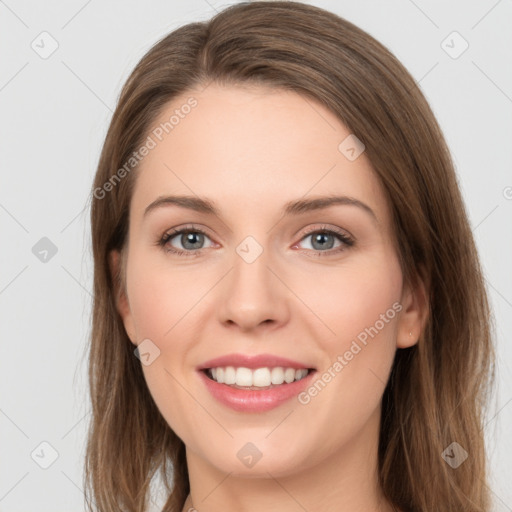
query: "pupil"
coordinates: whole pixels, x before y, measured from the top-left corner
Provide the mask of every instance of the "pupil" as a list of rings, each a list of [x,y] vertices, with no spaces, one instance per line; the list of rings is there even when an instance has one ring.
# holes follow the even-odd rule
[[[325,233],[318,233],[317,235],[313,237],[313,247],[317,242],[320,243],[319,249],[320,248],[332,248],[333,244],[333,240],[330,244],[327,243],[326,245],[325,240],[326,237],[334,238],[330,235]]]
[[[196,249],[198,248],[193,246],[197,244],[201,245],[202,237],[203,235],[199,233],[188,233],[184,235],[185,239],[185,243],[182,242],[183,246],[183,247],[191,249]],[[192,245],[192,247],[187,247],[187,243]]]

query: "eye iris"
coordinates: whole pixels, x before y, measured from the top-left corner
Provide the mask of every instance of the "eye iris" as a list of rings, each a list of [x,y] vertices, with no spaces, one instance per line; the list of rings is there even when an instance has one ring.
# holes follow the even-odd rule
[[[313,241],[312,244],[315,249],[329,249],[333,247],[334,243],[334,238],[331,234],[325,233],[318,233],[312,237]],[[322,243],[325,242],[325,237],[330,237],[331,239],[331,243],[326,243],[328,244]],[[315,247],[315,245],[318,241],[321,245],[319,247]]]
[[[200,233],[194,232],[190,232],[182,235],[181,240],[183,247],[187,249],[192,249],[190,250],[201,248],[194,245],[201,245],[205,236]],[[193,246],[186,246],[190,243]]]

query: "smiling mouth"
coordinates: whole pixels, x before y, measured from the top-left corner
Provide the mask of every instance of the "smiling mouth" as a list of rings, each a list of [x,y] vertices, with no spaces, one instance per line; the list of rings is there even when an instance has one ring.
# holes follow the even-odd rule
[[[254,369],[239,367],[229,366],[225,367],[207,368],[202,370],[209,379],[220,384],[224,384],[235,389],[252,390],[265,390],[280,386],[284,386],[303,379],[315,370],[311,368],[301,368],[301,369],[282,367],[265,367]]]

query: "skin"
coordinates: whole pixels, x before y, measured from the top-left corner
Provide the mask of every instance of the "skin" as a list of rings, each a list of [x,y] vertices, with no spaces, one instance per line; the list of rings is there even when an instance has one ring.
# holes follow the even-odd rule
[[[125,252],[111,254],[112,270],[122,263],[126,286],[117,306],[133,345],[149,338],[160,350],[160,356],[143,369],[149,390],[164,418],[186,445],[191,491],[183,510],[215,511],[394,511],[381,494],[377,481],[377,454],[381,401],[396,350],[416,344],[425,316],[425,289],[421,283],[415,288],[405,287],[394,243],[390,211],[379,182],[365,154],[350,162],[337,147],[351,132],[326,108],[293,92],[244,86],[211,85],[205,89],[190,91],[168,104],[153,126],[163,122],[193,94],[199,104],[142,160],[130,205],[129,236]],[[320,375],[348,350],[358,334],[374,324],[397,301],[403,309],[305,406],[294,399],[272,410],[258,414],[233,411],[215,400],[198,377],[195,367],[211,358],[230,353],[271,353],[309,363]],[[189,227],[190,223],[207,231],[199,256],[179,256],[166,251],[157,242],[172,228]],[[298,215],[282,216],[281,208],[288,201],[332,194],[354,197],[372,208],[376,218],[355,205],[339,205]],[[154,209],[144,217],[144,209],[159,197],[174,194],[207,197],[219,207],[219,217],[171,205]],[[306,228],[338,228],[356,241],[335,254],[336,248],[346,245],[335,237],[327,239],[328,246],[313,245],[314,237],[305,233]],[[263,254],[249,264],[235,250],[250,235],[263,247]],[[243,465],[236,454],[247,442],[253,443],[263,455],[251,469]],[[166,244],[185,251],[186,238],[177,235]]]

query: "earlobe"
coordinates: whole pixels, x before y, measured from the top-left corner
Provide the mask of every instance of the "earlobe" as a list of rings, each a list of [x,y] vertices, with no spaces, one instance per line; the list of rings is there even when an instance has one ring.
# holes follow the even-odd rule
[[[422,279],[418,276],[415,283],[404,287],[401,304],[403,308],[400,317],[397,335],[397,348],[407,348],[415,345],[418,341],[427,321],[429,310],[429,305],[427,287]]]
[[[114,296],[116,303],[116,309],[121,317],[127,334],[133,344],[136,345],[136,339],[133,319],[126,291],[122,269],[122,254],[117,250],[112,250],[109,255],[109,265],[112,278]]]

